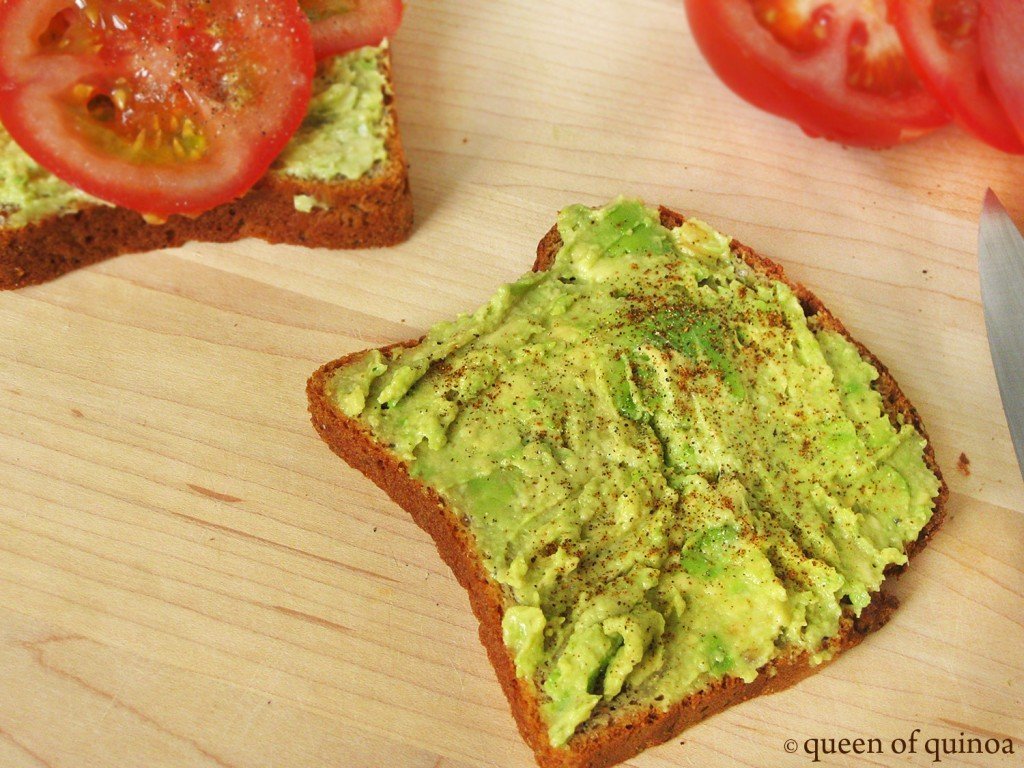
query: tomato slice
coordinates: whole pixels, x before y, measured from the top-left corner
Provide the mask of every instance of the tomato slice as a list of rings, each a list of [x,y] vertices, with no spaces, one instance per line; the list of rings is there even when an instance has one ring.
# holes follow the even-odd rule
[[[402,0],[299,0],[299,4],[313,23],[313,39],[317,59],[344,53],[363,46],[380,44],[383,39],[392,36],[400,25],[404,9]]]
[[[910,62],[929,89],[951,114],[956,122],[987,143],[1005,152],[1022,153],[1024,148],[1006,113],[995,96],[984,69],[978,38],[980,11],[978,0],[897,0],[893,5],[894,21]]]
[[[0,120],[18,144],[48,170],[81,190],[109,202],[162,218],[175,213],[195,215],[244,194],[266,171],[304,118],[311,93],[314,63],[309,24],[294,0],[8,0],[0,3]]]
[[[989,80],[995,93],[1014,126],[1020,140],[1024,143],[1024,3],[1019,0],[981,0],[982,13],[979,31],[983,63]]]
[[[950,120],[941,105],[929,94],[911,68],[894,28],[888,21],[885,0],[685,0],[691,30],[706,59],[729,88],[754,105],[798,123],[806,132],[854,146],[887,147],[944,124]]]

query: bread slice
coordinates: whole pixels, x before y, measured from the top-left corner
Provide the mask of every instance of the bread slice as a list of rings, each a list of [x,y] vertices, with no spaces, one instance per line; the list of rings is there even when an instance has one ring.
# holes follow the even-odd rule
[[[813,665],[807,652],[778,657],[761,668],[752,683],[729,676],[665,710],[642,704],[598,711],[576,731],[564,747],[552,747],[540,709],[539,693],[532,683],[517,676],[512,654],[503,641],[502,619],[510,598],[488,573],[473,537],[462,517],[440,494],[411,475],[408,466],[359,419],[346,416],[333,403],[328,392],[333,373],[363,358],[369,352],[358,352],[322,366],[308,381],[307,392],[313,425],[332,451],[376,483],[433,538],[440,555],[469,594],[471,605],[480,625],[478,632],[513,712],[520,731],[543,768],[599,768],[621,762],[651,746],[668,740],[684,729],[732,705],[762,694],[780,691],[822,668],[822,664]],[[790,286],[808,318],[853,342],[864,360],[874,365],[879,375],[874,385],[893,424],[912,424],[927,442],[927,436],[919,415],[882,363],[861,344],[853,341],[844,327],[809,290],[788,280],[779,265],[732,240],[731,251],[757,273]],[[885,623],[897,606],[896,599],[879,591],[857,618],[848,609],[840,622],[840,631],[828,641],[835,654],[854,646]],[[922,550],[941,524],[948,492],[929,442],[924,451],[924,463],[935,473],[939,484],[933,514],[916,539],[904,548],[908,557]],[[549,269],[563,241],[555,227],[540,242],[533,271]],[[670,229],[683,225],[685,217],[661,207],[661,224]],[[415,340],[384,347],[381,351],[387,360],[399,349],[419,343]],[[886,575],[904,570],[905,566],[886,568]]]
[[[0,193],[0,289],[11,289],[46,282],[75,269],[122,254],[179,246],[190,241],[228,242],[253,237],[270,242],[329,248],[364,248],[394,245],[406,239],[412,229],[413,212],[406,160],[400,138],[392,88],[390,52],[386,44],[379,51],[379,67],[384,79],[384,118],[386,158],[357,179],[316,180],[297,178],[274,168],[244,196],[195,217],[173,215],[164,223],[149,224],[137,212],[112,206],[78,195],[63,211],[17,226],[4,225],[5,201]],[[49,177],[46,182],[61,184]]]

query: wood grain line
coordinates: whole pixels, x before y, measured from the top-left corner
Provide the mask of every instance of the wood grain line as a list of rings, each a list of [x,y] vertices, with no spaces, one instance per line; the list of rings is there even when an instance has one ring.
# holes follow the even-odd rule
[[[34,371],[38,375],[49,377],[57,373],[68,383],[74,381],[87,383],[99,389],[107,390],[120,395],[136,396],[143,394],[149,399],[164,406],[186,409],[197,414],[212,416],[236,423],[240,429],[248,429],[255,426],[260,428],[264,435],[278,431],[291,435],[306,435],[305,427],[307,419],[296,419],[293,427],[290,421],[288,429],[276,424],[258,421],[255,412],[247,412],[243,415],[227,411],[219,411],[205,407],[202,400],[174,400],[149,391],[140,393],[137,389],[112,383],[107,379],[82,375],[66,367],[49,371],[19,358],[9,357],[3,354],[4,350],[0,349],[0,359],[6,360],[13,365],[23,366]],[[24,392],[18,391],[14,394],[20,395]]]
[[[319,626],[351,635],[354,632],[349,628],[329,620],[300,611],[279,605],[271,605],[266,606],[285,615],[315,624]]]
[[[205,562],[183,558],[169,553],[163,549],[150,547],[132,538],[134,546],[144,552],[183,563],[206,574],[214,574],[234,580],[242,579],[247,583],[260,588],[273,587],[292,597],[305,600],[319,607],[330,609],[336,607],[314,599],[307,594],[288,587],[285,580],[277,579],[266,582],[241,577],[236,573],[216,568]],[[295,571],[283,566],[280,561],[275,561],[272,567],[283,575],[297,577],[321,586],[348,593],[343,582],[336,580],[327,580],[314,577],[309,571]],[[402,582],[402,589],[398,592],[408,598],[402,602],[402,608],[415,616],[443,622],[451,626],[463,628],[466,624],[456,624],[439,617],[434,613],[423,613],[413,609],[421,602],[416,594],[408,589],[408,584]],[[93,517],[165,536],[174,537],[161,529],[92,512]],[[0,488],[51,504],[58,504],[58,500],[28,492],[23,488],[11,487],[0,483]],[[231,552],[232,556],[244,562],[266,567],[266,561],[238,552]],[[94,536],[98,535],[69,521],[59,521],[63,528]],[[115,500],[127,503],[126,499],[76,484],[70,484],[75,487],[84,489]],[[437,633],[425,632],[421,637],[436,639]],[[164,512],[158,508],[150,508],[155,512]],[[444,578],[451,578],[446,572]],[[231,595],[220,592],[216,594]],[[37,515],[43,514],[37,510]]]
[[[44,670],[76,684],[107,701],[112,705],[133,715],[159,732],[188,745],[194,749],[198,754],[222,768],[237,768],[189,737],[173,732],[149,715],[123,701],[115,695],[74,674],[48,663],[45,652],[48,645],[78,641],[92,642],[79,635],[54,635],[37,641],[21,641],[20,645],[27,650],[37,664]]]
[[[1007,693],[1005,683],[1001,687],[986,680],[973,680],[970,684],[992,695],[989,699],[993,705],[988,708],[978,705],[973,710],[975,714],[999,715],[1003,713],[998,700],[995,695]],[[892,693],[894,699],[913,694],[919,690],[916,681],[907,681],[901,686],[886,680],[876,680],[871,683],[871,691]],[[882,716],[888,721],[897,718],[893,713],[879,708],[871,697],[851,698],[843,702],[844,709],[857,710]],[[933,692],[930,697],[934,701],[946,702],[951,705],[956,705],[960,699],[961,690],[948,689],[941,692]],[[834,699],[830,691],[817,691],[808,686],[801,690],[801,696],[821,699],[823,704]],[[913,664],[921,664],[921,659],[886,646],[884,654],[907,660]],[[903,721],[911,724],[918,722],[913,718],[904,716]],[[838,681],[841,677],[834,675],[833,671],[824,674]],[[864,730],[863,735],[874,735]]]
[[[9,732],[0,725],[0,737],[31,758],[36,764],[45,768],[53,768],[52,764],[50,763],[37,753],[24,744],[20,742]]]
[[[114,612],[83,603],[76,603],[63,595],[32,585],[33,589],[56,599],[78,605],[106,616],[125,621],[129,621],[140,627],[163,632],[173,638],[200,646],[217,653],[226,653],[225,648],[202,641],[197,634],[182,634],[171,631],[166,624],[156,625],[125,618]],[[336,696],[352,697],[352,691],[328,679],[314,677],[297,672],[285,666],[279,666],[262,657],[258,662],[260,666],[302,681],[328,689]],[[490,712],[492,717],[487,717],[485,731],[495,738],[501,738],[507,733],[502,727],[502,718],[512,721],[503,700],[495,698],[491,705],[474,702],[474,706]],[[395,710],[404,712],[409,716],[422,716],[423,712],[394,697],[366,690],[358,692],[360,697]],[[451,690],[428,687],[423,679],[398,676],[393,671],[392,677],[407,685],[416,687],[438,699],[443,699],[454,706],[459,700]],[[331,717],[336,717],[338,712],[311,706],[306,698],[278,692],[274,695],[297,706],[310,708]],[[320,656],[325,654],[282,637],[272,638],[285,645]],[[232,685],[238,685],[238,681],[210,670],[204,673],[207,677]],[[176,603],[170,604],[209,618],[216,618]],[[479,670],[479,676],[494,679],[489,668]],[[444,713],[429,713],[432,720],[443,722]],[[186,672],[191,673],[189,667],[178,667]],[[0,584],[5,583],[6,579],[0,576]],[[246,629],[234,624],[228,624],[235,628]],[[79,639],[69,635],[63,639]],[[247,661],[253,660],[239,656]]]
[[[209,498],[227,503],[238,503],[244,501],[242,498],[227,494],[217,492],[199,485],[188,483],[187,487],[200,494]]]
[[[211,530],[216,530],[276,549],[338,567],[349,572],[371,577],[376,580],[383,581],[394,584],[403,584],[400,580],[346,563],[342,561],[313,553],[263,537],[176,511],[168,511],[173,516]]]
[[[166,596],[160,598],[167,604],[188,612],[245,632],[259,634],[257,630],[247,624],[229,620],[225,615],[201,610],[189,603],[171,599]],[[257,601],[243,598],[235,594],[205,586],[184,582],[174,576],[164,575],[165,580],[201,589],[224,598],[263,608],[273,607]],[[299,641],[290,635],[268,635],[280,643],[337,661],[337,657]],[[392,676],[400,678],[435,695],[447,692],[432,686],[419,677],[414,678],[392,671]],[[437,661],[405,647],[394,647],[404,656],[415,659],[429,665],[436,665]],[[358,638],[360,642],[371,643],[376,647],[391,647],[378,636],[370,637],[347,630],[350,635]],[[112,583],[91,573],[84,573],[61,567],[62,570],[98,584],[110,585]],[[5,521],[8,526],[56,543],[64,544],[60,539],[16,525],[10,521]],[[479,679],[492,679],[487,668],[482,667],[471,670],[464,670],[463,675]],[[135,570],[139,567],[107,555],[89,552],[99,559]],[[43,564],[43,560],[21,553],[22,557]],[[310,681],[327,685],[325,681],[307,677]],[[122,589],[133,592],[129,583]],[[80,548],[84,553],[90,550]]]
[[[265,355],[272,358],[294,362],[309,362],[307,358],[297,355],[290,355],[264,348],[255,348],[231,343],[224,338],[215,342],[185,331],[175,332],[148,327],[146,332],[162,339],[183,339],[193,343],[230,349],[251,354]],[[79,308],[77,312],[93,321],[105,325],[129,329],[138,331],[137,323],[126,317],[124,321],[113,320],[91,308]],[[26,294],[27,299],[57,309],[64,307],[60,302],[47,299],[39,294]],[[219,307],[216,309],[244,318],[244,315]],[[195,300],[185,299],[191,302]]]
[[[140,449],[164,459],[169,459],[195,470],[208,470],[208,467],[190,460],[187,454],[167,454],[151,447],[154,443],[161,444],[161,440],[151,441],[147,444],[103,435],[102,439],[124,448]],[[333,503],[317,500],[308,495],[300,495],[286,488],[249,478],[245,482],[259,489],[290,497],[323,511],[334,513],[339,510]],[[75,425],[43,416],[37,411],[30,409],[24,411],[0,404],[0,409],[41,421],[64,430],[90,437],[97,437],[95,430],[79,429]],[[170,436],[226,454],[241,461],[253,461],[253,457],[232,451],[222,447],[150,425],[144,428],[152,435]],[[331,488],[337,487],[337,482],[315,473],[267,461],[260,461],[260,466],[302,476]],[[295,528],[306,533],[322,535],[322,531],[300,525],[292,518],[287,520],[267,515],[259,509],[249,509],[249,514]],[[146,481],[150,476],[126,467],[97,463],[95,454],[78,457],[95,464],[99,467],[125,473]],[[426,539],[411,525],[406,528],[412,535],[393,529],[388,533],[409,542],[416,541],[421,542]],[[22,441],[48,451],[56,451],[53,447],[36,440],[31,440],[24,434],[8,434],[0,427],[0,435],[6,434],[12,439]],[[394,505],[388,504],[387,508],[395,518],[411,522],[405,514]],[[360,479],[367,495],[378,494],[373,485]],[[433,573],[448,573],[438,560],[439,567],[430,571]],[[116,428],[116,422],[100,422],[112,429]],[[102,493],[99,488],[77,485]],[[311,444],[319,445],[312,436]],[[156,511],[165,511],[150,507]]]
[[[268,515],[257,509],[250,509],[248,514],[275,522],[308,533],[320,536],[325,535],[320,530],[300,525],[292,520],[284,520]],[[32,414],[0,406],[0,411],[6,410],[56,425],[62,426],[66,429],[89,436],[96,436],[93,432],[75,429],[73,425],[67,425]],[[416,541],[421,543],[424,539],[411,524],[405,529],[413,535],[397,530],[389,531],[395,536],[409,542]],[[337,512],[337,508],[329,503],[302,496],[302,501],[306,504],[331,513]],[[147,475],[130,469],[109,464],[98,464],[100,468],[112,469],[143,480],[148,479]],[[163,458],[171,458],[193,469],[205,469],[205,467],[189,461],[183,457],[173,457],[163,453],[146,448],[147,451]],[[246,482],[266,490],[298,498],[296,494],[271,485],[263,484],[251,479]],[[48,451],[55,449],[36,440],[29,439],[23,434],[9,436]],[[99,488],[72,483],[78,487],[105,494],[122,501],[136,503],[131,500],[108,492]],[[141,446],[131,442],[104,437],[103,439],[128,448],[141,448]],[[439,559],[436,568],[426,569],[432,573],[437,574],[448,573]],[[395,517],[404,520],[409,520],[402,511],[396,508],[388,507]],[[265,466],[284,471],[291,471],[286,467],[272,463],[264,463]],[[310,473],[309,477],[334,487],[332,483]],[[149,505],[150,510],[163,514],[170,511]],[[225,452],[240,459],[252,458],[226,451]],[[200,442],[200,444],[218,451],[223,449]],[[94,456],[81,457],[83,461],[93,462]],[[156,434],[173,434],[154,428]],[[0,429],[0,435],[5,433]],[[332,563],[336,561],[326,560]]]
[[[1009,740],[1018,746],[1024,742],[1020,737],[1007,735],[1008,734],[990,730],[946,718],[938,718],[939,721],[958,729],[968,732],[975,733],[1000,740]]]
[[[272,609],[326,626],[354,635],[354,631],[339,624],[290,609],[245,598],[233,593],[207,586],[202,586],[183,581],[170,575],[162,575],[164,580],[181,584],[187,587],[196,587],[229,600],[235,600],[256,607]],[[186,603],[172,600],[165,596],[162,601],[179,608],[244,631],[254,631],[249,626],[227,620],[224,616],[200,610]],[[87,552],[102,560],[135,570],[139,567],[110,556],[93,552],[81,547],[80,551]],[[6,525],[13,529],[22,531],[59,544],[66,543],[54,537],[21,527],[6,520]],[[290,638],[278,637],[279,641],[313,652],[317,651]],[[108,583],[95,576],[88,576],[69,569],[61,569],[99,583]],[[429,659],[405,652],[428,664],[433,662]],[[37,562],[45,562],[25,555],[21,555]],[[83,637],[68,638],[63,639],[87,639]],[[130,584],[124,587],[130,592]]]

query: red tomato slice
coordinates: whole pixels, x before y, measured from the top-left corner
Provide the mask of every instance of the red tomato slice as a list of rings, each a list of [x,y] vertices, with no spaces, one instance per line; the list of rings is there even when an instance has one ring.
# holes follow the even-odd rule
[[[313,23],[313,39],[317,59],[344,53],[366,45],[379,45],[383,39],[392,36],[400,25],[404,9],[402,0],[299,0],[299,4]]]
[[[314,64],[309,25],[294,0],[8,0],[0,3],[0,120],[18,144],[47,169],[77,188],[109,202],[162,218],[174,213],[197,214],[244,194],[266,171],[304,118],[311,93]]]
[[[947,123],[949,118],[939,103],[927,92],[910,67],[896,32],[888,21],[885,0],[685,0],[693,36],[713,69],[734,92],[757,106],[798,123],[807,133],[858,146],[886,147]]]
[[[1024,148],[1005,111],[999,103],[984,71],[978,39],[978,25],[980,14],[978,0],[897,0],[893,7],[895,23],[909,60],[929,89],[953,116],[954,120],[982,140],[1004,152],[1024,153]]]
[[[981,0],[982,13],[979,31],[983,63],[989,80],[1001,104],[1006,111],[1017,132],[1019,138],[1024,142],[1024,3],[1019,0]]]

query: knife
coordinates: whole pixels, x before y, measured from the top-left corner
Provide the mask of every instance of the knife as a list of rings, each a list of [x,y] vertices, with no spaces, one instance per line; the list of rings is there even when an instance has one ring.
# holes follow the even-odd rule
[[[991,354],[1007,419],[1021,474],[1024,479],[1024,239],[993,191],[989,189],[984,200],[979,229],[979,266],[984,312]]]

